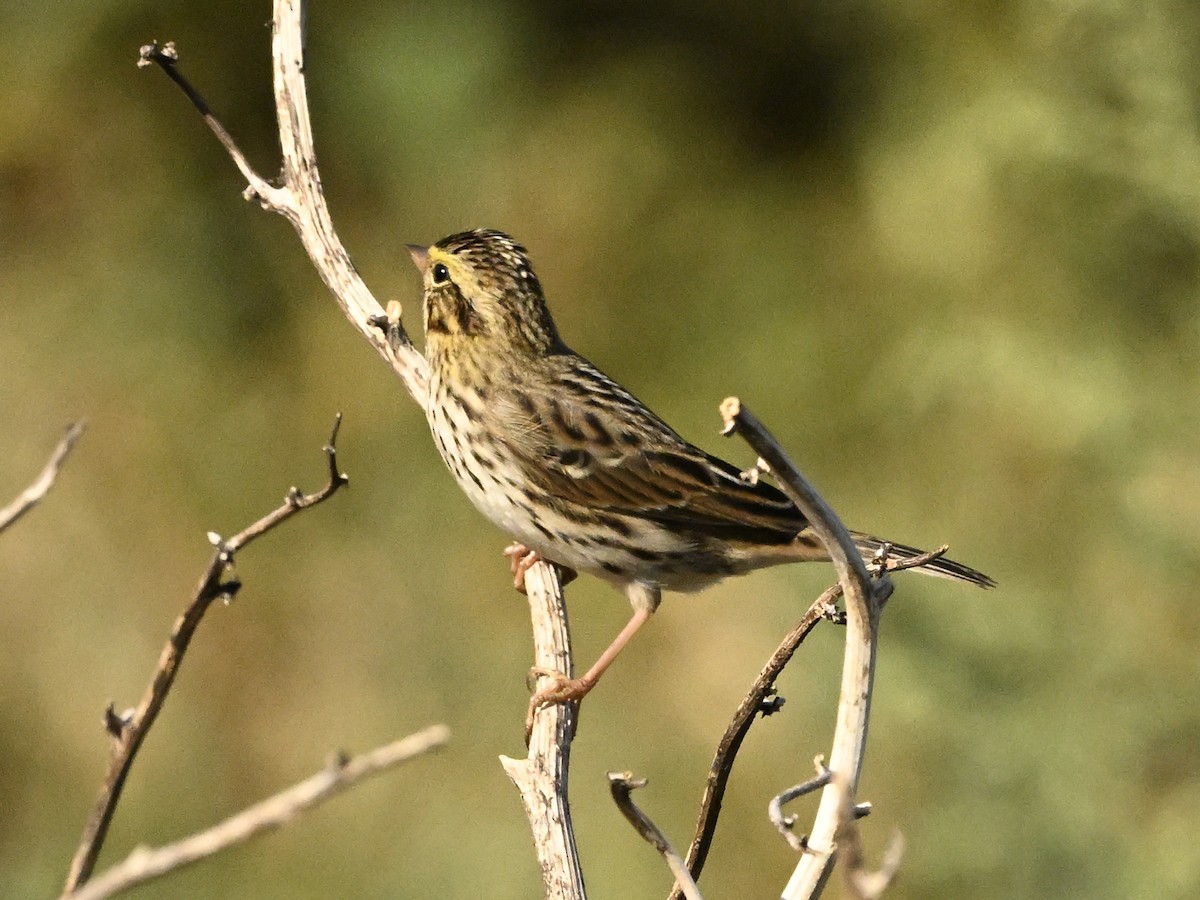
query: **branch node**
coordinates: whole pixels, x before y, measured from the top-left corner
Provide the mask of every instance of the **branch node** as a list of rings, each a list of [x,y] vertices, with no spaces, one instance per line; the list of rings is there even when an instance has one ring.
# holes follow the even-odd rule
[[[872,803],[868,801],[863,801],[865,802],[856,803],[853,809],[853,816],[855,820],[864,818],[871,814],[873,807]]]
[[[757,464],[745,470],[739,472],[739,478],[745,483],[752,486],[757,485],[762,471]]]
[[[323,449],[328,457],[330,485],[344,486],[349,484],[349,477],[338,469],[336,444],[344,414],[340,411],[335,414],[335,419],[328,442]]]
[[[387,341],[389,347],[393,352],[397,352],[409,342],[402,325],[402,307],[400,303],[394,300],[388,302],[385,313],[372,315],[367,318],[367,324],[381,332]]]
[[[836,605],[836,601],[832,601],[822,607],[821,612],[821,617],[835,625],[845,626],[847,623],[847,616],[845,612],[839,609]]]
[[[326,766],[327,770],[334,774],[340,774],[344,770],[351,760],[350,756],[345,750],[337,749],[331,753],[327,761]]]
[[[265,209],[271,209],[270,201],[262,192],[259,185],[255,183],[250,183],[243,190],[241,196],[245,202],[257,202]]]
[[[894,545],[888,541],[882,542],[873,555],[872,564],[878,567],[880,571],[885,570]]]
[[[759,711],[763,717],[768,717],[776,713],[780,712],[786,701],[785,697],[780,696],[772,689],[769,696],[763,698],[759,703]]]
[[[231,566],[233,562],[234,548],[218,533],[214,531],[209,531],[206,536],[209,542],[215,549],[217,553],[217,560],[221,566],[227,568]]]
[[[114,704],[111,700],[104,709],[103,720],[104,728],[111,738],[117,741],[122,739],[135,713],[134,709],[130,708],[119,714],[115,710]]]
[[[164,67],[169,67],[179,60],[177,49],[173,41],[169,41],[160,46],[156,40],[139,48],[139,58],[136,65],[140,68],[145,68],[156,63]]]
[[[220,583],[217,586],[216,596],[226,606],[230,605],[235,599],[242,586],[242,582],[238,579],[234,578]]]

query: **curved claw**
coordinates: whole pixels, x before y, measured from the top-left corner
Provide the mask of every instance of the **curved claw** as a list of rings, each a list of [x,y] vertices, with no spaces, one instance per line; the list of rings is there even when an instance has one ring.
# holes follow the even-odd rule
[[[547,706],[558,703],[579,702],[594,686],[595,680],[589,680],[586,675],[582,678],[570,678],[560,672],[539,667],[533,667],[530,671],[530,677],[545,677],[551,679],[552,683],[536,691],[530,699],[525,724],[525,739],[528,746],[532,733],[535,717],[538,711]]]
[[[546,560],[535,550],[531,550],[526,546],[518,542],[514,542],[504,549],[504,555],[510,558],[513,577],[514,588],[522,594],[526,593],[525,576],[529,569],[538,562]],[[579,576],[575,570],[557,565],[562,585],[568,584]]]
[[[509,557],[511,562],[511,570],[514,577],[513,582],[515,589],[522,593],[526,593],[525,576],[528,570],[534,565],[541,560],[541,556],[535,551],[518,542],[514,542],[504,549],[504,555]]]

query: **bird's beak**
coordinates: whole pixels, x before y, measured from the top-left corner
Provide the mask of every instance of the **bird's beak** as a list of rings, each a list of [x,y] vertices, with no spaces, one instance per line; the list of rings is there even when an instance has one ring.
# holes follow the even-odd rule
[[[407,249],[415,265],[424,277],[428,269],[429,261],[428,247],[409,243]]]

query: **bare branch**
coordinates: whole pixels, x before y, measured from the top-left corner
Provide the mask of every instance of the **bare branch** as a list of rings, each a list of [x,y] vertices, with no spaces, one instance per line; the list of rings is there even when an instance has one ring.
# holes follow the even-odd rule
[[[324,770],[206,830],[174,843],[155,849],[141,847],[74,893],[66,895],[73,900],[102,900],[243,843],[263,832],[281,827],[303,812],[354,786],[358,782],[443,746],[449,738],[449,730],[443,725],[437,725],[350,759],[336,753]]]
[[[906,558],[895,558],[888,555],[892,545],[885,543],[878,550],[870,568],[873,574],[877,574],[879,570],[890,572],[921,567],[945,555],[949,548],[949,544],[944,544],[933,550],[925,553]]]
[[[730,397],[720,405],[727,435],[737,432],[747,441],[810,523],[828,551],[843,589],[847,616],[846,647],[838,712],[829,765],[835,777],[824,789],[808,842],[808,852],[803,854],[781,897],[785,900],[818,897],[834,865],[838,831],[852,811],[865,749],[873,682],[877,635],[877,621],[881,605],[880,592],[891,590],[885,574],[877,587],[872,585],[868,571],[843,524],[792,463],[775,439],[737,398]]]
[[[578,703],[546,705],[535,713],[527,758],[520,760],[502,756],[499,761],[521,794],[542,872],[546,899],[582,900],[586,895],[570,814],[568,795],[569,756],[578,718]],[[539,561],[525,573],[525,585],[533,622],[535,669],[573,675],[568,619],[558,571],[554,566]]]
[[[268,198],[279,198],[279,190],[271,185],[254,171],[236,143],[200,94],[177,69],[178,55],[174,42],[169,41],[161,47],[156,41],[139,48],[138,68],[143,68],[156,63],[172,81],[183,91],[230,156],[250,185],[248,191],[262,199],[265,206]]]
[[[610,788],[614,800],[621,812],[642,838],[656,848],[665,860],[687,900],[702,900],[700,891],[683,860],[658,827],[632,802],[631,791],[646,786],[647,779],[634,779],[631,772],[619,773],[609,772]]]
[[[392,302],[385,313],[359,276],[335,230],[324,198],[315,155],[306,93],[302,0],[274,0],[272,47],[275,101],[282,155],[280,186],[269,185],[256,174],[204,101],[180,74],[174,52],[166,63],[162,51],[150,46],[143,54],[146,64],[157,63],[192,100],[248,182],[247,199],[256,198],[264,208],[285,216],[296,229],[305,250],[346,316],[396,372],[409,393],[423,410],[426,406],[429,367],[401,324],[400,305]],[[574,733],[577,710],[557,704],[538,712],[527,761],[502,760],[508,773],[522,790],[549,896],[583,898],[584,887],[570,822],[566,785],[570,741]],[[531,568],[525,579],[533,617],[537,666],[549,670],[570,673],[569,635],[558,574],[544,564]]]
[[[828,617],[828,611],[841,595],[841,585],[835,585],[824,592],[786,636],[767,662],[733,715],[719,744],[707,776],[694,836],[688,851],[687,863],[692,878],[698,880],[710,850],[728,781],[731,775],[736,757],[758,713],[770,714],[775,708],[766,706],[777,679],[803,641],[821,619]],[[678,900],[683,894],[677,884],[671,895],[672,900]]]
[[[341,417],[339,413],[326,449],[329,460],[330,481],[318,492],[308,497],[292,487],[281,506],[228,540],[213,534],[209,536],[216,549],[187,607],[174,624],[150,681],[137,707],[119,716],[114,713],[111,704],[105,714],[105,727],[112,740],[111,755],[108,770],[71,865],[63,893],[68,896],[88,880],[93,870],[125,782],[137,753],[171,690],[181,662],[204,615],[214,599],[234,597],[241,584],[234,579],[226,579],[236,551],[303,510],[317,505],[331,496],[348,481],[337,469],[335,443]]]
[[[11,503],[0,510],[0,534],[42,500],[54,484],[67,457],[86,427],[86,420],[81,420],[69,426],[64,436],[61,438],[37,479]]]
[[[429,367],[400,324],[398,313],[390,319],[366,287],[336,232],[324,197],[316,160],[306,94],[302,0],[274,0],[272,44],[275,100],[283,160],[279,186],[273,186],[252,170],[234,141],[196,90],[180,72],[175,46],[150,44],[140,49],[139,66],[158,65],[185,92],[248,181],[247,199],[256,198],[264,208],[282,215],[293,224],[309,257],[346,316],[399,376],[412,397],[424,409]]]
[[[824,757],[819,755],[813,760],[818,773],[814,777],[782,792],[774,797],[768,805],[768,818],[795,852],[800,852],[807,849],[808,840],[806,836],[797,836],[794,830],[795,816],[785,816],[782,811],[783,805],[825,786],[832,779],[832,773],[824,764]]]

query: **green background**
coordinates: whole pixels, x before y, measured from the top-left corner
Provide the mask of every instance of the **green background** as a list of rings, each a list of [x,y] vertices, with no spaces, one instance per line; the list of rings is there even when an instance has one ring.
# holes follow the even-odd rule
[[[898,829],[909,845],[893,898],[1193,897],[1200,887],[1199,543],[1200,7],[1186,2],[875,2],[756,4],[663,2],[340,3],[309,9],[309,84],[322,174],[339,232],[377,297],[400,300],[418,332],[418,282],[402,246],[482,224],[508,230],[529,247],[565,338],[701,445],[746,466],[750,451],[717,436],[719,400],[738,392],[768,424],[850,525],[921,546],[942,543],[1001,582],[992,593],[906,576],[885,615],[863,795],[877,810],[862,828],[871,860]],[[231,534],[276,505],[289,485],[323,484],[322,444],[338,409],[350,490],[246,551],[237,568],[246,586],[233,606],[212,608],[132,776],[100,865],[201,828],[317,770],[332,749],[363,750],[439,720],[454,729],[451,747],[332,802],[281,832],[141,890],[138,897],[535,897],[541,888],[519,802],[495,758],[519,753],[530,651],[526,605],[509,584],[501,536],[467,504],[437,458],[419,410],[337,311],[286,222],[242,201],[239,173],[163,74],[135,68],[136,47],[153,38],[178,42],[184,67],[264,175],[277,171],[266,2],[8,2],[0,19],[0,503],[30,482],[67,422],[85,414],[91,425],[50,498],[0,541],[0,895],[55,896],[105,767],[104,704],[133,705],[209,554],[205,531]],[[832,577],[826,566],[760,572],[693,596],[673,596],[585,705],[573,762],[572,803],[586,876],[594,898],[664,896],[671,878],[608,800],[605,770],[630,769],[651,781],[637,799],[677,843],[686,845],[709,758],[728,716],[776,642]],[[794,862],[763,814],[772,794],[809,774],[812,755],[828,750],[843,636],[821,626],[781,680],[785,712],[756,725],[742,753],[703,888],[710,898],[777,896]],[[568,590],[579,658],[589,662],[623,623],[629,607],[611,588],[585,576]]]

